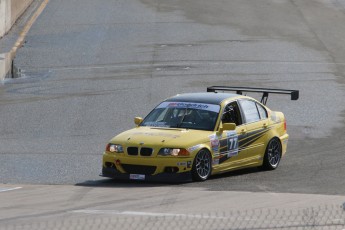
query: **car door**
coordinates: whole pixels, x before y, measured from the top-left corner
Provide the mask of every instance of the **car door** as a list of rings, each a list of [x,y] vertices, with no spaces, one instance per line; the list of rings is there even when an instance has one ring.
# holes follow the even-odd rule
[[[242,112],[247,135],[245,139],[243,139],[242,143],[242,147],[246,150],[247,158],[248,162],[258,162],[262,157],[265,150],[265,144],[267,141],[267,137],[266,133],[269,129],[268,125],[267,112],[265,108],[257,102],[252,100],[243,99],[238,101]]]
[[[214,169],[219,172],[226,171],[238,167],[246,156],[246,150],[241,146],[241,142],[246,136],[246,126],[243,124],[241,112],[239,107],[237,101],[233,101],[228,103],[224,108],[221,120],[222,124],[225,123],[236,123],[236,130],[228,131],[224,131],[221,137],[214,136],[214,139],[211,139],[211,143],[212,147],[216,147],[212,150],[217,153],[213,163]]]

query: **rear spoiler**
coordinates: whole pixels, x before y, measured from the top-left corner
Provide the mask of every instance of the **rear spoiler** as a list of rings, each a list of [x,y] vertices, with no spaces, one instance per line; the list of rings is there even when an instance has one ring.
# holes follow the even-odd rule
[[[299,90],[276,89],[262,88],[242,87],[238,87],[220,86],[210,86],[212,87],[207,87],[207,92],[227,91],[236,91],[236,93],[242,95],[244,91],[245,92],[248,92],[263,93],[261,100],[261,103],[266,104],[267,102],[268,96],[270,93],[273,94],[287,94],[291,95],[291,100],[298,100],[299,96]]]

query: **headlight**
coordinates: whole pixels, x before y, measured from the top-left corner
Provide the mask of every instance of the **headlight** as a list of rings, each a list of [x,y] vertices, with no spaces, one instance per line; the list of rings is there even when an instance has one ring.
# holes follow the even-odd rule
[[[165,156],[189,156],[189,152],[185,149],[166,148],[161,148],[158,154],[158,155]]]
[[[106,148],[106,151],[113,153],[123,153],[124,151],[123,152],[123,147],[121,145],[109,143]]]

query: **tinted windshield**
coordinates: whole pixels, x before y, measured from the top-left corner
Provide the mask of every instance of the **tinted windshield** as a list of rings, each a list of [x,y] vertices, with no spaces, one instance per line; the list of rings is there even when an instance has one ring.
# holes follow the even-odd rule
[[[197,103],[183,102],[163,102],[152,111],[144,120],[141,125],[142,126],[160,127],[173,128],[181,128],[203,130],[213,130],[217,119],[220,107],[219,105]]]

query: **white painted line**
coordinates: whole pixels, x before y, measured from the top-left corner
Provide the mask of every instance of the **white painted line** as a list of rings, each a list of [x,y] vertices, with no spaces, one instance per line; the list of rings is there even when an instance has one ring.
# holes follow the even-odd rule
[[[228,219],[225,217],[220,217],[207,215],[193,214],[184,214],[168,213],[164,213],[144,212],[128,211],[108,210],[74,210],[73,213],[93,214],[99,214],[118,215],[125,215],[142,216],[161,217],[186,217],[190,218],[207,219]]]
[[[343,219],[333,219],[332,222],[339,222],[343,221]]]
[[[16,187],[14,188],[0,188],[0,192],[4,192],[16,190],[23,188],[21,187]]]

